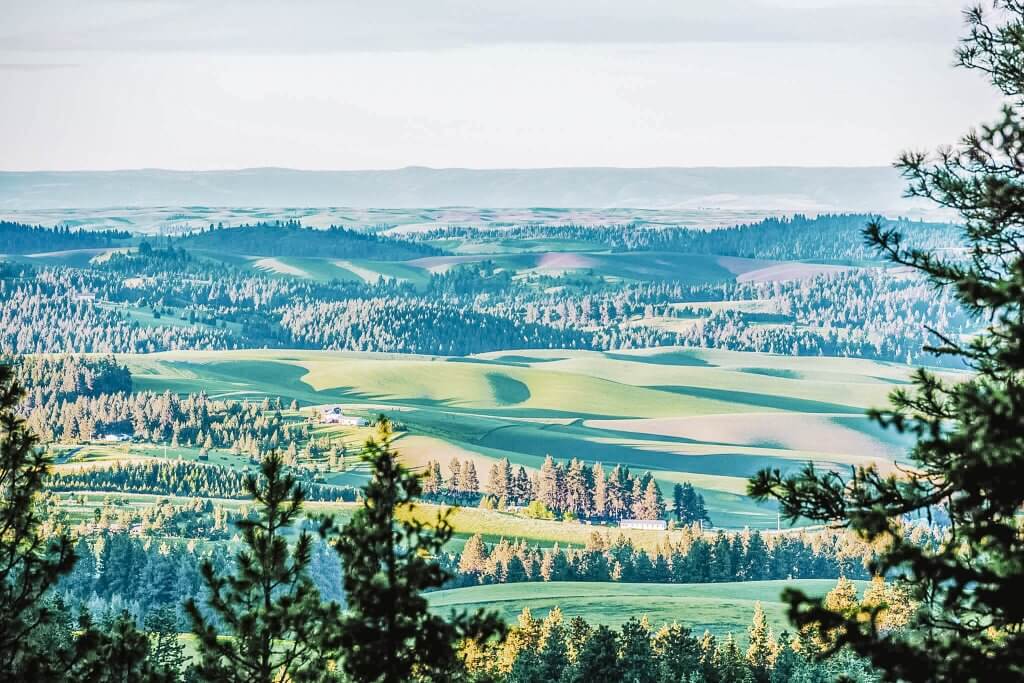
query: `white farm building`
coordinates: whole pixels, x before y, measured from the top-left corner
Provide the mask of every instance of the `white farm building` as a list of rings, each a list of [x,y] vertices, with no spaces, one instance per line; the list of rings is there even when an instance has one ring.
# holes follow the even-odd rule
[[[667,529],[667,521],[659,519],[621,519],[619,523],[620,528],[663,531]]]
[[[341,406],[337,405],[328,405],[320,407],[320,422],[324,424],[335,424],[353,426],[364,426],[368,424],[367,420],[363,418],[355,416],[348,416],[344,414]]]

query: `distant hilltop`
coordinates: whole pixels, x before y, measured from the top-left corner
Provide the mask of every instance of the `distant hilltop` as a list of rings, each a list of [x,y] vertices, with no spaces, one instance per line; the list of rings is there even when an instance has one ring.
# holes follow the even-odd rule
[[[43,210],[73,208],[185,206],[316,207],[365,207],[405,209],[416,207],[503,207],[701,209],[750,210],[811,213],[849,211],[912,215],[921,213],[915,204],[901,196],[905,185],[895,170],[887,167],[605,168],[498,169],[486,170],[410,167],[393,170],[357,171],[313,171],[273,168],[215,171],[179,171],[161,170],[0,172],[0,211]]]

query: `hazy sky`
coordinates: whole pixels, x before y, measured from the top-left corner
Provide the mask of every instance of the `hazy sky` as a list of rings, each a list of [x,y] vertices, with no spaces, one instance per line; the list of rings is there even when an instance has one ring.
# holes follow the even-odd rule
[[[953,48],[961,30],[961,1],[947,0],[497,0],[305,0],[0,0],[0,170],[161,168],[206,169],[275,166],[315,169],[390,168],[411,165],[450,167],[845,165],[887,165],[901,149],[951,143],[972,123],[994,117],[997,99],[978,75],[951,68]]]

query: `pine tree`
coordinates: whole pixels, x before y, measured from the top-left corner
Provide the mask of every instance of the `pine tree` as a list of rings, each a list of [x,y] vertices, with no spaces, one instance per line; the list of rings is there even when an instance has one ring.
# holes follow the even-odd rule
[[[462,491],[462,469],[460,461],[456,458],[453,458],[449,464],[449,490],[452,492],[458,492]]]
[[[551,610],[545,619],[542,626],[541,646],[538,653],[538,667],[539,680],[552,681],[560,680],[569,663],[565,638],[565,631],[561,611],[556,607]]]
[[[636,683],[656,683],[659,675],[651,645],[651,634],[645,620],[641,621],[632,616],[621,628],[620,666],[622,667],[623,679]]]
[[[594,681],[602,681],[607,682],[624,680],[625,673],[618,658],[619,644],[619,639],[616,633],[603,624],[597,627],[587,642],[580,654],[577,662],[572,671],[570,679],[573,683],[590,683]]]
[[[145,630],[150,640],[149,655],[150,662],[159,670],[166,673],[174,681],[182,680],[187,660],[184,646],[179,639],[178,619],[176,608],[169,606],[164,606],[156,609],[147,614],[144,624]]]
[[[480,489],[480,485],[474,462],[468,459],[463,465],[461,477],[461,484],[460,488],[465,492],[470,493],[477,493]]]
[[[258,516],[237,521],[245,547],[236,555],[235,574],[220,576],[211,561],[204,562],[201,571],[207,592],[206,605],[230,638],[222,638],[213,620],[191,598],[186,604],[193,632],[198,637],[201,660],[197,668],[198,675],[206,681],[229,682],[277,683],[282,680],[303,681],[326,680],[330,675],[328,667],[333,640],[331,626],[338,620],[338,607],[335,603],[324,604],[307,572],[311,555],[312,538],[306,531],[301,533],[290,550],[286,534],[300,518],[304,499],[303,487],[293,476],[285,473],[281,457],[275,453],[268,456],[261,465],[261,476],[249,475],[245,486],[258,505]]]
[[[480,533],[476,533],[467,540],[460,556],[458,567],[459,572],[463,574],[474,574],[478,576],[482,574],[486,566],[488,556],[488,552]]]
[[[45,677],[58,653],[37,649],[38,642],[33,639],[34,632],[64,615],[55,614],[45,599],[47,591],[74,567],[75,557],[71,539],[65,533],[44,537],[40,530],[43,520],[36,500],[42,491],[44,478],[49,470],[50,460],[44,451],[36,447],[36,440],[19,417],[16,409],[22,394],[10,365],[0,364],[0,501],[0,599],[0,678],[28,680]]]
[[[362,682],[401,683],[415,676],[428,680],[448,680],[458,666],[456,643],[464,638],[483,642],[503,632],[496,616],[480,612],[470,618],[461,613],[447,620],[431,613],[421,591],[442,586],[449,577],[434,561],[451,537],[453,529],[442,514],[433,525],[396,514],[401,509],[409,509],[421,491],[419,478],[402,466],[390,444],[391,427],[386,418],[380,418],[378,438],[367,441],[361,457],[370,468],[370,480],[363,490],[362,504],[337,534],[328,523],[323,532],[333,534],[335,546],[342,560],[347,609],[338,626],[343,668],[349,677]]]
[[[890,409],[871,413],[879,424],[916,437],[910,466],[891,476],[871,467],[860,467],[849,477],[808,467],[793,476],[764,470],[750,483],[750,493],[759,500],[778,499],[785,517],[845,525],[882,550],[872,564],[873,574],[905,576],[912,598],[922,604],[905,631],[895,633],[878,627],[879,606],[847,611],[830,609],[824,600],[788,590],[791,618],[800,628],[814,623],[835,636],[835,649],[846,645],[872,660],[891,681],[1016,680],[1024,677],[1024,613],[1016,596],[1024,576],[1021,512],[1024,502],[1021,474],[1024,469],[1024,294],[1024,56],[1024,1],[994,0],[995,15],[988,15],[980,6],[967,11],[968,33],[957,51],[958,65],[984,73],[1004,99],[1002,115],[995,123],[968,133],[957,147],[941,148],[936,158],[917,152],[903,154],[897,165],[909,182],[908,194],[959,212],[965,249],[941,256],[907,243],[897,230],[873,221],[865,231],[866,239],[895,263],[923,274],[936,288],[947,288],[976,318],[980,331],[966,340],[939,335],[930,351],[961,361],[974,371],[968,380],[949,382],[924,369],[915,372],[913,389],[893,392]],[[909,516],[931,517],[939,511],[951,521],[942,544],[918,544],[904,534],[901,520]]]
[[[748,646],[746,654],[746,660],[757,683],[770,683],[770,679],[777,653],[777,645],[769,627],[760,601],[756,602],[751,625],[748,629]]]
[[[700,651],[698,642],[688,627],[675,623],[662,627],[655,635],[652,641],[653,650],[656,656],[661,680],[666,681],[692,681],[700,669]]]

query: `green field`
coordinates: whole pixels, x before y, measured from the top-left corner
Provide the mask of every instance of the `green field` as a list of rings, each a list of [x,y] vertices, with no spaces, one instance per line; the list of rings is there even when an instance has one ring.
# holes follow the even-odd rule
[[[528,607],[535,618],[543,617],[554,607],[559,607],[567,619],[579,615],[591,622],[617,627],[632,617],[646,616],[655,628],[665,623],[680,622],[700,634],[706,629],[717,635],[728,633],[741,634],[749,626],[756,602],[760,602],[776,634],[786,629],[785,606],[779,599],[783,587],[796,587],[812,595],[824,595],[836,585],[834,579],[700,584],[640,584],[605,582],[567,582],[500,584],[446,590],[427,594],[431,608],[442,615],[454,610],[495,609],[503,619],[513,623],[523,608]]]
[[[500,352],[456,359],[389,354],[300,351],[173,352],[120,357],[131,367],[137,389],[184,392],[204,390],[213,397],[259,397],[270,395],[311,405],[337,402],[369,413],[385,410],[408,427],[397,443],[406,460],[417,467],[428,460],[473,459],[483,480],[495,458],[505,457],[528,468],[538,468],[546,456],[628,466],[635,471],[651,470],[667,494],[675,482],[690,481],[704,492],[714,523],[727,527],[775,527],[775,509],[755,504],[744,496],[746,479],[762,467],[795,468],[809,459],[836,469],[874,461],[888,469],[902,456],[906,443],[874,426],[862,415],[866,407],[883,404],[889,391],[907,379],[905,366],[853,359],[794,357],[705,350],[664,348],[610,353],[559,350]]]

